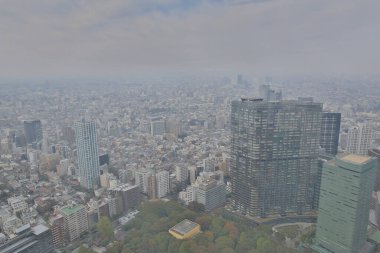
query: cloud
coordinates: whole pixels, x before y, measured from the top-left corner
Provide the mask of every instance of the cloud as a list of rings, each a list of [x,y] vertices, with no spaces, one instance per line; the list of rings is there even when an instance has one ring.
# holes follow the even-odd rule
[[[245,71],[257,74],[289,74],[348,73],[353,74],[376,73],[380,64],[380,52],[377,48],[380,41],[380,17],[377,12],[380,6],[380,2],[376,0],[301,0],[205,0],[201,1],[171,0],[142,0],[136,1],[112,0],[108,1],[98,0],[0,0],[0,74],[10,76],[47,75],[90,75],[94,74],[121,75],[138,71],[143,72],[177,70],[197,71],[207,69],[212,70]]]

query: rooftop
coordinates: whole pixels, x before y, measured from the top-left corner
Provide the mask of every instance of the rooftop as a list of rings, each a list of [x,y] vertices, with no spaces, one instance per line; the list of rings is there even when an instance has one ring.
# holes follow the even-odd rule
[[[363,164],[369,161],[370,159],[370,157],[358,155],[353,154],[349,154],[341,158],[341,160],[352,163],[357,164]]]
[[[182,235],[184,235],[192,230],[198,226],[200,225],[196,223],[186,219],[172,227],[170,230]]]
[[[65,215],[70,215],[76,212],[84,207],[83,205],[79,204],[80,205],[72,206],[73,207],[68,206],[61,209],[61,212]]]

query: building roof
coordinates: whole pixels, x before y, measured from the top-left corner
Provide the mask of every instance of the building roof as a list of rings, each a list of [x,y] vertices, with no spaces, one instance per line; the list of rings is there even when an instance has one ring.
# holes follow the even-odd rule
[[[76,212],[84,207],[84,206],[80,204],[72,207],[68,206],[61,209],[60,211],[65,215],[70,215]]]
[[[370,157],[358,155],[353,154],[349,154],[341,158],[341,160],[352,163],[357,164],[363,164],[367,162],[371,159]]]
[[[49,230],[49,228],[43,225],[38,225],[32,228],[33,232],[35,235],[39,235]]]
[[[186,219],[172,227],[170,230],[182,235],[184,235],[188,233],[198,226],[200,225],[196,223]]]

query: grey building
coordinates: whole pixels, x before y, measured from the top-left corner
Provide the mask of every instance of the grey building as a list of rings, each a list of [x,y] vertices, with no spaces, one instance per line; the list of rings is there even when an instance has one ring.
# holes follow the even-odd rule
[[[0,253],[38,253],[42,252],[46,253],[50,253],[54,252],[54,248],[51,230],[43,225],[38,225],[32,228],[31,229],[29,225],[25,225],[16,230],[16,237],[8,241],[4,244],[0,244]]]
[[[322,109],[322,104],[309,101],[293,101],[267,102],[260,99],[243,99],[239,101],[232,101],[231,124],[232,135],[231,142],[232,147],[231,154],[231,176],[232,204],[233,208],[244,214],[264,217],[277,214],[285,215],[290,212],[300,214],[313,209],[315,182],[318,178],[318,156]]]
[[[339,113],[323,112],[322,115],[321,129],[320,140],[320,147],[324,149],[324,150],[327,154],[336,155],[338,152],[339,137],[341,120],[341,114]]]
[[[380,150],[378,149],[371,149],[369,150],[368,151],[368,155],[377,159],[377,169],[375,181],[374,186],[374,191],[378,192],[379,190],[380,192]]]
[[[78,167],[80,180],[80,184],[84,187],[88,189],[93,189],[99,187],[100,174],[99,161],[97,140],[95,123],[92,121],[87,121],[83,118],[82,120],[75,122],[74,128],[75,128],[77,150],[78,162]]]
[[[40,120],[31,120],[27,121],[24,121],[24,132],[27,144],[32,144],[41,143],[43,138],[43,136],[42,125]]]
[[[226,200],[226,191],[224,183],[216,181],[215,179],[211,178],[202,178],[202,180],[197,179],[198,183],[197,182],[195,188],[196,194],[195,192],[196,197],[196,201],[204,205],[206,211],[209,211],[224,204]]]

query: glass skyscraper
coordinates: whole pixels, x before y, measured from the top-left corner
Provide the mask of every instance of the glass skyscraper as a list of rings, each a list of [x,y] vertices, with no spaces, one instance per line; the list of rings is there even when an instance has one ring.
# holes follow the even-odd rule
[[[356,253],[365,243],[367,236],[367,229],[369,212],[371,201],[371,195],[375,179],[377,162],[375,158],[351,154],[326,162],[323,169],[320,196],[315,249],[322,253],[328,252],[341,253]]]
[[[97,141],[96,132],[96,127],[94,121],[87,121],[83,119],[74,123],[75,130],[77,150],[78,162],[78,166],[80,181],[80,185],[88,189],[94,189],[98,187],[99,183],[100,174],[99,161]]]
[[[285,215],[289,213],[301,214],[312,209],[315,192],[315,184],[318,180],[318,155],[322,108],[322,103],[315,103],[309,100],[291,101],[267,102],[260,99],[243,99],[239,101],[232,101],[231,123],[232,133],[231,171],[232,205],[234,209],[244,214],[263,217],[276,214]]]
[[[339,135],[340,131],[341,115],[340,113],[324,112],[323,111],[322,116],[321,132],[320,139],[320,145],[324,150],[327,154],[334,155],[334,156],[338,153]]]

